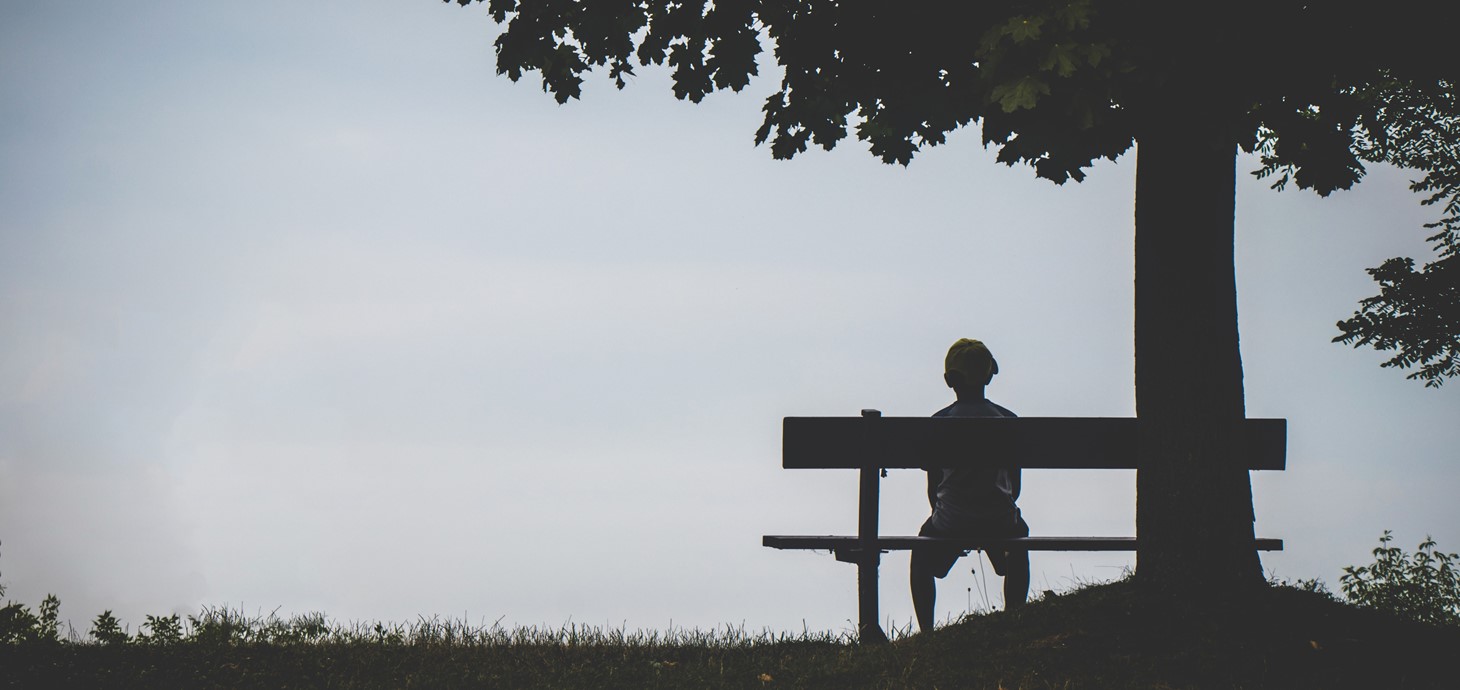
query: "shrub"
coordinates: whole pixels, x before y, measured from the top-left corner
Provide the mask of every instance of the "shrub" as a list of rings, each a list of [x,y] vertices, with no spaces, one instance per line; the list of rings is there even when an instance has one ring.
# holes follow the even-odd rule
[[[1347,566],[1340,578],[1340,586],[1346,598],[1357,605],[1391,611],[1407,619],[1441,625],[1460,625],[1460,561],[1460,554],[1438,551],[1435,540],[1427,536],[1412,556],[1399,547],[1390,545],[1393,539],[1391,532],[1386,530],[1380,540],[1380,546],[1372,550],[1376,560],[1368,566]]]
[[[118,620],[113,615],[109,609],[97,616],[89,635],[100,643],[106,645],[123,644],[128,641],[128,635],[122,628]]]
[[[136,636],[136,641],[143,644],[166,645],[177,644],[183,640],[183,632],[180,617],[176,614],[165,617],[147,615],[142,626],[143,630]]]
[[[39,620],[28,608],[19,603],[11,602],[0,608],[0,643],[9,644],[31,642],[38,639]]]
[[[53,594],[48,594],[40,604],[37,629],[39,640],[47,642],[59,642],[59,625],[58,621],[59,607],[59,599]]]
[[[38,614],[32,613],[28,607],[16,602],[9,602],[0,609],[0,644],[31,643],[41,642],[52,643],[59,642],[59,627],[58,623],[59,601],[55,595],[49,593],[40,605]]]

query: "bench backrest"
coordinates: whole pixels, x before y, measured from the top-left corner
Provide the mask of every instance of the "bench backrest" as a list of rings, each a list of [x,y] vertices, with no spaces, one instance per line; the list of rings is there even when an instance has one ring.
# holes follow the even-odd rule
[[[985,465],[1065,469],[1138,469],[1138,418],[1073,418],[1057,417],[979,418],[886,417],[785,417],[783,429],[783,467],[788,468],[947,468]],[[1285,469],[1286,419],[1244,419],[1240,425],[1240,460],[1251,470],[1281,470]]]

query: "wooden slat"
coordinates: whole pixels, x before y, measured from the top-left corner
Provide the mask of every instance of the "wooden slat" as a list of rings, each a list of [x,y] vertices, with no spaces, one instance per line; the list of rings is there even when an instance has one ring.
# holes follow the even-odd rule
[[[982,464],[1055,469],[1137,469],[1138,420],[1134,418],[1063,418],[1041,417],[998,418],[858,417],[785,417],[783,423],[783,467],[788,468],[910,468],[978,466]],[[1286,419],[1247,419],[1242,422],[1243,445],[1242,462],[1251,470],[1281,470],[1285,468]]]
[[[876,539],[877,548],[884,550],[908,550],[920,544],[945,544],[967,549],[981,549],[995,546],[1003,548],[1017,547],[1033,551],[1135,551],[1138,543],[1136,537],[1071,537],[1063,536],[998,539],[937,538],[914,536],[883,536]],[[763,537],[763,546],[779,549],[808,550],[831,550],[857,548],[860,544],[857,536],[783,536],[768,535]],[[1277,551],[1283,550],[1283,540],[1274,538],[1256,538],[1255,545],[1256,550]]]

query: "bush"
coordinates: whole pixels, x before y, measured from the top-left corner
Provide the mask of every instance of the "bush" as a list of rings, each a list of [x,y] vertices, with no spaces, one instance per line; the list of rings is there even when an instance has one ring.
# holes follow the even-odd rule
[[[26,607],[19,603],[11,602],[0,608],[0,644],[9,644],[31,642],[38,638],[39,619]]]
[[[28,607],[16,602],[9,602],[0,609],[0,644],[33,643],[59,643],[59,628],[58,621],[59,599],[51,593],[41,602],[38,614],[32,613]]]
[[[37,629],[40,640],[48,642],[59,642],[59,599],[53,594],[48,594],[40,604]]]
[[[110,610],[106,610],[95,619],[90,635],[99,643],[105,645],[125,644],[130,637],[122,628],[119,621],[114,617]]]
[[[180,643],[184,638],[181,620],[177,614],[165,617],[147,615],[143,627],[145,631],[138,634],[136,638],[137,642],[145,644],[162,645],[171,645]]]
[[[1340,578],[1340,586],[1346,598],[1356,605],[1390,611],[1410,620],[1442,625],[1460,625],[1460,554],[1440,552],[1434,540],[1427,536],[1412,556],[1399,547],[1390,545],[1393,539],[1391,532],[1386,530],[1380,540],[1380,546],[1372,551],[1375,562],[1366,566],[1347,566]]]

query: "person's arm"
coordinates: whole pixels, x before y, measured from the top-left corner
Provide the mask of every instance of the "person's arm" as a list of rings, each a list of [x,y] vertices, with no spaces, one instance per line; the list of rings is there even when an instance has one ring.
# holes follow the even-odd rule
[[[938,487],[941,481],[942,470],[937,469],[927,470],[927,495],[931,509],[936,509],[937,501],[937,493]]]

